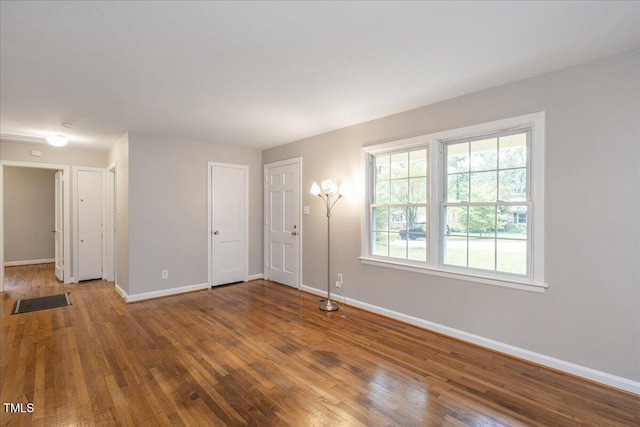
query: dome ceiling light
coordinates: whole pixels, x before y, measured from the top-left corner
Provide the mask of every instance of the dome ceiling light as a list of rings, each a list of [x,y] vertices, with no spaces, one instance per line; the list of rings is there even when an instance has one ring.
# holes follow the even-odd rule
[[[66,145],[68,141],[68,139],[66,136],[58,134],[51,134],[46,137],[47,142],[51,145],[57,147],[61,147]]]

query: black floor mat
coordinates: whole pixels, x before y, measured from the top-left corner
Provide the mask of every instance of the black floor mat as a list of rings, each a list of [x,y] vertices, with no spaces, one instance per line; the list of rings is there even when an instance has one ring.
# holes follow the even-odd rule
[[[69,297],[69,293],[27,299],[15,300],[11,314],[16,314],[41,310],[72,305]]]

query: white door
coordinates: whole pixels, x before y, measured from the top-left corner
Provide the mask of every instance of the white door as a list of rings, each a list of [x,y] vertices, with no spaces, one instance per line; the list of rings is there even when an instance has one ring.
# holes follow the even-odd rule
[[[238,282],[246,280],[246,241],[247,237],[246,224],[246,198],[247,168],[242,166],[228,166],[210,165],[211,171],[210,197],[211,203],[210,209],[211,215],[210,221],[211,227],[211,282],[212,286]]]
[[[55,173],[55,203],[54,224],[55,224],[53,232],[55,233],[55,275],[58,280],[64,281],[64,262],[63,255],[64,251],[63,242],[63,202],[64,198],[63,191],[63,171],[60,170]]]
[[[297,288],[299,284],[300,204],[300,167],[298,163],[280,165],[266,166],[266,225],[266,274],[268,279]]]
[[[78,281],[102,278],[102,172],[81,170],[77,172],[78,228]]]

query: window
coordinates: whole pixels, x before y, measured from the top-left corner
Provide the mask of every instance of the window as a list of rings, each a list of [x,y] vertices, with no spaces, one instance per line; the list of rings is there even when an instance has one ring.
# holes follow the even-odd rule
[[[538,290],[546,287],[543,276],[544,268],[544,112],[363,148],[367,192],[363,230],[362,259],[365,263],[518,288]]]
[[[529,263],[528,231],[526,225],[514,223],[513,218],[519,215],[526,217],[529,206],[528,177],[528,153],[530,130],[526,129],[447,142],[443,142],[445,165],[443,177],[446,186],[443,207],[444,221],[449,231],[443,238],[443,265],[455,266],[527,276]]]
[[[426,146],[418,149],[379,155],[374,157],[373,177],[374,183],[373,203],[370,204],[370,211],[372,230],[371,253],[375,255],[393,258],[426,262],[427,258],[427,244],[424,227],[427,221],[427,196],[428,192],[427,181],[427,151]]]

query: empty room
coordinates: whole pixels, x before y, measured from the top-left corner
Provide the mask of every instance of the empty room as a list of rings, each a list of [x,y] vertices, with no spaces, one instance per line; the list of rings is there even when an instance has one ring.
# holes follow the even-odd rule
[[[0,6],[0,387],[0,425],[369,426],[640,426],[640,1],[58,1],[1,1]]]

